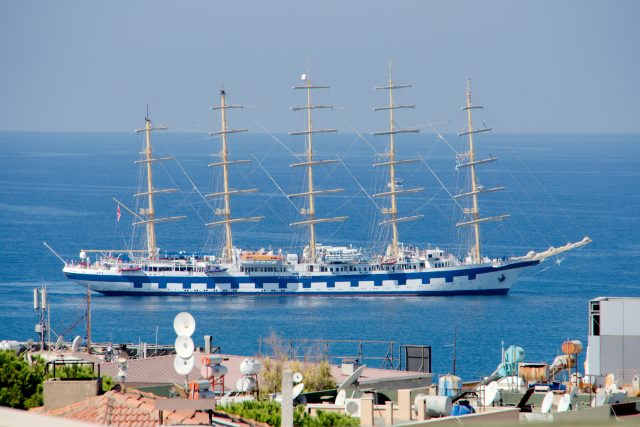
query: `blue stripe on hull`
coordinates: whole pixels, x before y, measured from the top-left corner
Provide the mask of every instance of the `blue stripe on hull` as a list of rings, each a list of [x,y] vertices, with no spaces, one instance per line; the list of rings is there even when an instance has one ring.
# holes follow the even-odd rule
[[[254,283],[258,286],[262,286],[266,283],[277,283],[281,284],[292,283],[310,284],[314,282],[326,282],[328,287],[335,287],[335,282],[356,281],[373,281],[376,286],[381,286],[383,280],[397,280],[399,286],[405,285],[408,279],[419,279],[427,283],[432,279],[440,279],[444,278],[447,283],[453,282],[454,277],[467,276],[471,281],[477,276],[485,273],[512,270],[537,265],[539,261],[527,261],[499,267],[484,267],[465,269],[454,271],[417,272],[378,274],[341,275],[305,276],[253,276],[233,277],[222,274],[213,276],[173,276],[121,275],[108,275],[65,273],[69,279],[83,281],[108,282],[121,282],[139,284],[148,283],[157,283],[161,286],[166,284],[179,282],[188,285],[195,283],[203,283],[212,284],[219,283],[230,284],[232,288],[237,288],[240,283]]]
[[[472,290],[450,291],[433,291],[413,292],[379,291],[372,292],[364,291],[358,291],[350,292],[348,291],[332,292],[234,292],[224,291],[212,293],[213,292],[172,292],[136,291],[132,292],[122,291],[97,291],[105,295],[112,296],[193,296],[199,295],[225,297],[226,296],[298,296],[321,296],[333,298],[336,297],[343,297],[363,296],[367,297],[386,296],[442,296],[465,295],[507,295],[509,288],[502,288],[500,289]]]
[[[82,282],[103,282],[132,284],[132,288],[124,290],[95,290],[106,295],[231,295],[237,294],[248,295],[326,295],[330,296],[341,295],[455,295],[487,295],[506,294],[510,288],[454,290],[429,290],[403,289],[409,279],[420,280],[426,285],[433,279],[444,279],[444,286],[453,285],[454,277],[465,277],[472,283],[482,274],[526,268],[537,265],[540,261],[524,261],[494,268],[489,266],[456,270],[420,272],[379,273],[352,275],[286,276],[263,276],[233,277],[223,274],[211,276],[148,276],[144,274],[122,275],[87,274],[66,272],[67,278]],[[397,281],[396,290],[388,291],[379,291],[359,289],[361,281],[372,282],[377,287],[387,280]],[[241,284],[253,284],[255,290],[264,289],[265,284],[278,284],[278,290],[265,292],[246,289],[239,291]],[[335,287],[337,282],[349,282],[351,290],[329,291]],[[310,291],[311,285],[326,282],[327,292]],[[194,283],[199,284],[206,284],[207,291],[191,290]],[[299,284],[302,290],[292,291],[287,290],[287,283]],[[169,283],[180,285],[183,290],[167,290]],[[156,284],[159,290],[143,289],[143,284]],[[216,285],[224,285],[230,289],[216,289]]]

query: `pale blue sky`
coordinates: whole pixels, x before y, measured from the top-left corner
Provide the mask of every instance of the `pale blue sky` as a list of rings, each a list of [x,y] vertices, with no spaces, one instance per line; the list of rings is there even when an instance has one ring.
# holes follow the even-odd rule
[[[384,124],[370,109],[385,100],[371,88],[386,81],[389,59],[393,59],[394,75],[399,83],[410,82],[415,86],[400,98],[419,105],[418,113],[407,115],[406,124],[452,121],[451,125],[441,124],[444,131],[457,131],[466,78],[472,78],[477,99],[488,107],[487,120],[499,132],[640,132],[640,1],[348,1],[344,0],[302,1],[176,1],[0,0],[0,130],[30,130],[127,131],[141,126],[146,103],[151,104],[152,117],[179,131],[206,131],[218,127],[207,107],[217,101],[217,89],[223,84],[233,102],[248,105],[234,120],[254,131],[261,132],[258,122],[274,133],[290,130],[301,123],[286,107],[303,101],[290,87],[309,66],[314,82],[331,84],[333,89],[318,100],[340,106],[337,115],[320,118],[323,122],[350,133],[349,122],[364,134]]]

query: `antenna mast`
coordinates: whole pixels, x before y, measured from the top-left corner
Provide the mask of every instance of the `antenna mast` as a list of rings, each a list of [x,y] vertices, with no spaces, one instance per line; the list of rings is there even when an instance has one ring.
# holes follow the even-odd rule
[[[238,160],[230,161],[228,154],[227,134],[245,132],[246,129],[229,130],[227,127],[226,110],[244,108],[240,105],[228,105],[226,102],[226,94],[225,90],[220,90],[220,96],[221,98],[219,107],[212,107],[212,110],[220,110],[221,114],[221,131],[211,132],[210,135],[221,136],[222,144],[220,155],[221,161],[216,163],[209,164],[210,167],[214,167],[221,166],[223,170],[223,192],[209,194],[205,197],[218,197],[222,196],[224,200],[224,209],[216,209],[215,214],[223,216],[222,220],[213,222],[206,224],[207,226],[224,225],[225,231],[225,244],[222,255],[223,262],[231,262],[233,258],[233,249],[232,224],[239,222],[254,222],[262,220],[262,216],[239,218],[231,218],[231,211],[230,196],[236,194],[251,193],[259,190],[255,189],[231,190],[229,186],[229,165],[243,163],[250,163],[250,160]]]
[[[288,198],[301,197],[307,197],[307,208],[301,208],[300,214],[308,216],[307,220],[291,223],[290,226],[308,225],[310,234],[309,249],[307,256],[307,261],[313,263],[317,263],[316,248],[316,232],[315,225],[319,223],[330,222],[340,222],[345,220],[349,217],[344,216],[329,218],[316,218],[315,200],[315,196],[319,195],[340,192],[345,190],[341,188],[334,189],[316,190],[314,186],[313,166],[321,165],[338,162],[335,160],[314,160],[313,141],[313,134],[320,133],[332,133],[338,131],[335,129],[313,129],[312,120],[312,110],[317,109],[333,109],[334,107],[330,105],[313,105],[311,97],[311,89],[328,89],[330,86],[324,86],[312,85],[311,81],[308,74],[303,74],[300,79],[306,83],[301,86],[294,86],[293,89],[307,90],[307,103],[303,106],[291,107],[292,111],[307,110],[307,131],[290,132],[289,135],[302,135],[306,136],[306,161],[298,163],[294,163],[289,166],[294,167],[306,167],[307,171],[307,192],[289,195]]]
[[[154,194],[161,193],[171,193],[177,191],[176,189],[154,189],[153,184],[152,163],[160,161],[175,159],[172,157],[153,158],[153,152],[151,142],[151,132],[161,130],[166,130],[167,126],[153,127],[151,121],[148,116],[148,105],[147,108],[147,117],[145,117],[145,128],[136,130],[136,133],[145,132],[145,148],[142,154],[142,159],[134,162],[136,164],[146,164],[147,180],[147,191],[135,194],[134,197],[142,197],[147,196],[148,203],[147,208],[141,208],[139,212],[143,219],[133,223],[133,225],[146,225],[147,235],[147,250],[149,258],[156,258],[158,255],[155,232],[155,223],[172,221],[177,220],[183,220],[187,216],[179,216],[163,218],[155,218]]]
[[[91,335],[91,292],[89,284],[87,285],[87,298],[86,321],[86,331],[87,353],[91,355],[91,344],[92,340]]]
[[[389,151],[383,155],[389,160],[373,164],[374,167],[385,166],[389,166],[389,181],[388,185],[389,191],[376,194],[372,197],[390,197],[390,208],[382,208],[381,212],[389,216],[389,218],[381,222],[379,225],[390,224],[392,228],[392,240],[387,255],[394,259],[400,258],[398,223],[412,221],[423,217],[423,215],[418,215],[398,218],[397,201],[396,195],[422,191],[423,188],[404,189],[401,185],[401,181],[396,177],[396,165],[400,164],[417,162],[419,160],[397,160],[395,150],[395,135],[401,133],[419,133],[419,129],[401,129],[395,127],[394,112],[397,109],[413,109],[416,105],[399,105],[395,104],[393,94],[394,89],[399,89],[411,87],[411,85],[400,85],[394,83],[392,75],[392,69],[390,64],[388,85],[374,88],[377,90],[388,90],[388,94],[389,102],[387,106],[374,108],[374,111],[389,111],[389,131],[374,132],[373,135],[384,136],[389,136]]]
[[[473,226],[474,230],[474,244],[471,249],[470,253],[472,263],[481,263],[481,250],[480,223],[491,221],[500,221],[510,216],[505,214],[491,217],[481,217],[479,209],[478,196],[481,193],[494,192],[504,190],[504,186],[489,188],[485,188],[478,183],[476,172],[476,165],[496,161],[497,157],[491,157],[484,159],[476,160],[475,153],[473,135],[477,133],[492,131],[490,128],[473,129],[472,116],[472,110],[477,109],[482,109],[483,107],[479,105],[473,105],[471,98],[471,79],[467,80],[466,99],[466,106],[461,109],[467,110],[467,130],[458,134],[460,136],[468,135],[469,152],[465,153],[467,161],[457,165],[457,168],[470,167],[471,183],[471,191],[457,195],[456,198],[472,196],[472,207],[464,209],[464,215],[470,215],[472,219],[456,224],[458,227],[463,226]]]

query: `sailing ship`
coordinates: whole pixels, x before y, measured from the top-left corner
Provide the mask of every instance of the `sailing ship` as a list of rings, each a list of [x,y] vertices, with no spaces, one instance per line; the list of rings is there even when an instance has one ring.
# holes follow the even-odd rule
[[[306,112],[306,129],[289,133],[305,137],[305,155],[290,167],[305,169],[306,191],[287,196],[304,200],[300,221],[290,223],[291,227],[306,227],[309,241],[299,253],[268,250],[248,251],[235,247],[233,240],[233,224],[260,221],[263,217],[232,217],[232,196],[254,192],[258,189],[231,189],[230,184],[231,166],[251,162],[247,160],[233,160],[229,155],[228,136],[247,130],[227,128],[227,110],[243,107],[227,103],[225,90],[220,91],[220,105],[213,108],[221,114],[221,130],[210,134],[221,137],[220,161],[208,166],[222,169],[223,191],[206,195],[211,198],[222,198],[222,207],[214,211],[218,218],[206,226],[224,228],[224,246],[220,255],[187,256],[180,254],[172,256],[162,255],[156,243],[155,225],[163,222],[181,220],[184,216],[156,218],[154,195],[176,191],[172,189],[157,189],[153,187],[152,164],[170,157],[153,157],[150,134],[165,127],[154,127],[149,118],[145,118],[145,149],[137,163],[146,168],[146,190],[134,195],[146,199],[146,206],[136,212],[117,202],[136,218],[135,224],[146,228],[146,250],[81,250],[79,260],[66,262],[63,271],[68,278],[106,295],[140,294],[145,295],[197,294],[218,295],[242,294],[263,295],[502,295],[507,293],[520,274],[550,257],[584,246],[590,242],[589,238],[537,253],[532,251],[522,256],[490,258],[482,254],[480,226],[487,221],[503,221],[509,215],[481,216],[478,198],[486,193],[501,191],[504,187],[485,188],[478,183],[477,169],[484,164],[496,161],[496,157],[476,158],[473,136],[491,129],[473,127],[472,112],[483,107],[472,103],[470,81],[467,86],[465,111],[467,116],[466,129],[458,135],[468,139],[468,150],[458,157],[457,168],[470,171],[470,188],[455,198],[470,200],[469,207],[463,210],[465,218],[456,226],[473,230],[468,255],[462,258],[439,248],[422,249],[403,245],[400,240],[398,224],[420,219],[422,215],[400,216],[397,197],[418,192],[423,188],[404,188],[402,179],[398,177],[396,167],[419,160],[398,158],[396,151],[396,136],[420,131],[396,127],[394,116],[397,110],[410,109],[416,106],[397,104],[394,100],[394,92],[411,86],[395,83],[390,72],[388,83],[375,89],[388,92],[388,104],[373,110],[389,113],[389,129],[374,134],[388,138],[389,149],[375,167],[388,169],[387,190],[372,197],[388,201],[387,207],[381,209],[384,218],[378,225],[391,228],[391,240],[383,254],[370,255],[352,247],[323,245],[317,242],[316,229],[317,224],[346,221],[346,216],[320,217],[316,209],[319,196],[345,191],[341,188],[317,189],[314,183],[314,168],[339,161],[335,159],[317,159],[314,150],[314,134],[336,132],[335,129],[313,128],[312,112],[318,109],[332,109],[331,105],[321,105],[312,103],[312,92],[329,87],[313,83],[307,74],[302,75],[302,84],[293,89],[306,92],[306,103],[291,110]],[[91,262],[91,253],[100,254]]]

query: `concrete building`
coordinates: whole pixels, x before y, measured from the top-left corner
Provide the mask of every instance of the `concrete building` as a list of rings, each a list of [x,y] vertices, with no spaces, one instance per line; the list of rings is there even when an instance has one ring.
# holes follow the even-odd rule
[[[625,384],[630,384],[634,375],[640,373],[640,298],[626,297],[599,297],[589,301],[589,330],[587,356],[585,366],[585,374],[594,376],[597,384],[602,385],[606,375],[613,374],[620,385]]]

